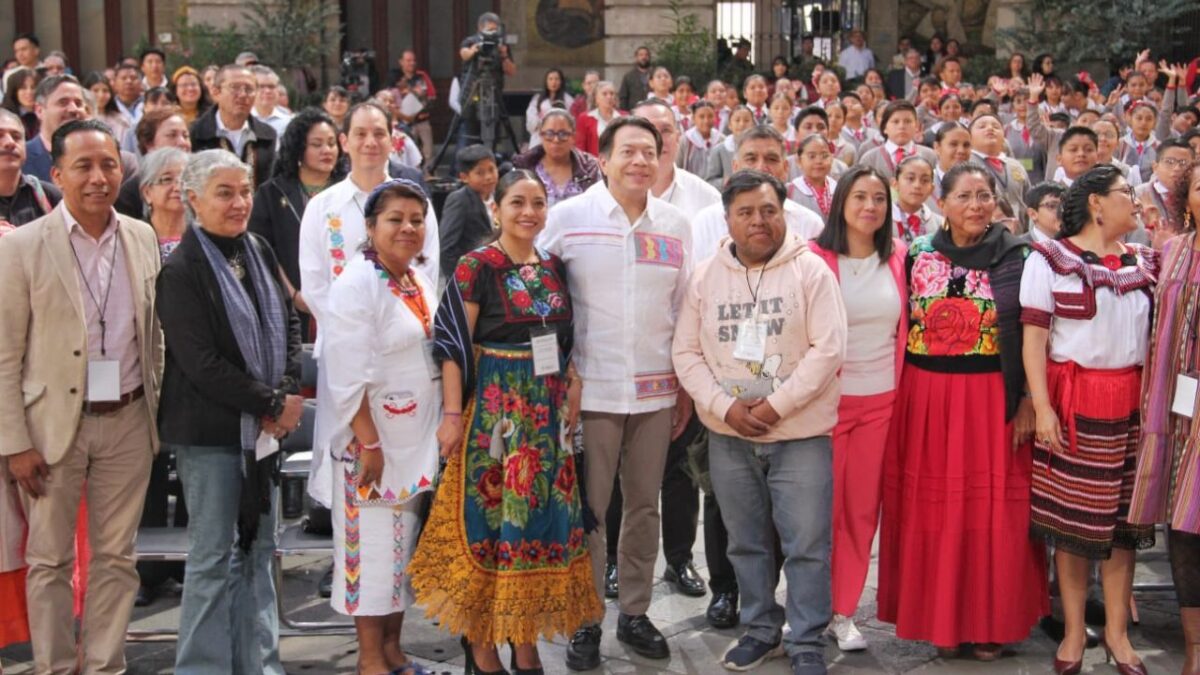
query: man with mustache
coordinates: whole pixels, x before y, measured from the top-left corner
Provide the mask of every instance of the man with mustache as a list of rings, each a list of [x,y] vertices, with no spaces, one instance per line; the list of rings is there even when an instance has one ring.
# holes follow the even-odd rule
[[[636,104],[645,99],[649,91],[649,81],[651,61],[651,53],[649,47],[641,46],[635,52],[635,65],[623,77],[618,90],[618,97],[621,110],[630,110]]]
[[[46,182],[51,182],[51,140],[55,131],[66,122],[84,119],[87,115],[82,88],[75,77],[69,75],[48,76],[39,83],[35,93],[35,112],[40,122],[40,130],[38,136],[27,141],[24,171]]]
[[[16,483],[28,523],[26,591],[36,673],[74,673],[82,648],[82,672],[125,672],[125,635],[138,585],[133,548],[157,441],[155,422],[163,356],[162,336],[154,307],[160,256],[155,231],[146,223],[118,215],[113,208],[122,174],[118,145],[107,125],[95,120],[72,120],[58,127],[52,137],[53,178],[64,200],[48,214],[0,238],[0,333],[8,337],[0,345],[0,449],[8,479]],[[73,611],[72,571],[75,558],[76,515],[86,491],[91,556],[80,643],[77,648]]]
[[[33,176],[22,174],[22,167],[26,159],[24,127],[19,117],[11,111],[0,109],[0,235],[49,213],[61,201],[61,194],[56,187]]]

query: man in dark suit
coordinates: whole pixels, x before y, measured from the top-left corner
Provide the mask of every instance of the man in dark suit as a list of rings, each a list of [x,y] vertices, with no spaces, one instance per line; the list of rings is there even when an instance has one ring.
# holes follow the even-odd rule
[[[251,167],[255,190],[270,178],[275,158],[277,134],[271,126],[251,116],[258,86],[256,77],[248,68],[235,65],[226,65],[216,75],[213,94],[217,104],[193,122],[190,132],[193,152],[218,148],[230,151]]]
[[[920,79],[921,55],[919,51],[909,48],[904,55],[904,67],[888,71],[885,86],[888,96],[893,99],[911,99],[912,91],[919,86]]]
[[[447,197],[440,223],[441,273],[444,278],[451,279],[460,256],[483,244],[483,240],[492,234],[492,217],[488,206],[493,200],[493,196],[498,180],[498,171],[494,156],[485,146],[476,144],[466,147],[457,153],[456,162],[460,170],[459,178],[463,185]]]

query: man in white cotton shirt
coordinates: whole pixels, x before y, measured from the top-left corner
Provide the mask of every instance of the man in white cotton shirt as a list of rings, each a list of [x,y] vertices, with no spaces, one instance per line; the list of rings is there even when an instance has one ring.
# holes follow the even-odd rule
[[[329,297],[332,284],[358,252],[367,236],[363,209],[370,191],[390,178],[386,170],[391,149],[391,121],[387,112],[375,102],[364,102],[351,107],[346,116],[346,128],[339,140],[350,159],[351,171],[346,179],[315,196],[305,208],[300,231],[299,258],[302,291],[293,298],[297,306],[315,317],[318,326],[329,318]],[[332,477],[328,460],[332,406],[323,404],[329,397],[324,369],[319,367],[312,467],[308,484],[310,496],[328,507],[332,499]],[[425,260],[415,266],[429,278],[437,279],[440,249],[436,217],[430,208],[426,223],[426,236],[422,252]],[[321,341],[319,337],[313,353],[320,360]]]
[[[733,172],[749,169],[764,172],[787,184],[788,170],[784,138],[776,131],[768,126],[755,126],[745,131],[738,137],[732,164]],[[693,253],[695,262],[703,261],[716,253],[721,240],[729,235],[723,206],[719,202],[700,210],[692,219]],[[784,217],[789,231],[797,233],[805,242],[815,237],[824,229],[824,223],[818,214],[788,198],[784,204]]]
[[[875,67],[875,57],[873,53],[865,44],[865,35],[861,30],[855,29],[850,32],[849,38],[850,44],[839,53],[838,64],[844,68],[846,80],[862,77],[866,71]]]
[[[657,128],[644,118],[633,116],[613,120],[599,139],[600,161],[607,180],[552,209],[538,243],[565,261],[575,316],[576,346],[572,357],[585,384],[582,411],[588,504],[600,523],[589,539],[597,596],[602,595],[605,541],[604,518],[619,465],[624,501],[619,558],[618,639],[643,657],[661,659],[671,656],[664,637],[645,614],[650,604],[659,537],[659,492],[671,437],[681,434],[691,414],[691,401],[679,387],[671,359],[671,342],[691,267],[691,235],[685,214],[650,194],[662,164],[662,140]],[[567,651],[567,666],[574,670],[590,670],[600,665],[601,626],[591,625],[577,630]]]

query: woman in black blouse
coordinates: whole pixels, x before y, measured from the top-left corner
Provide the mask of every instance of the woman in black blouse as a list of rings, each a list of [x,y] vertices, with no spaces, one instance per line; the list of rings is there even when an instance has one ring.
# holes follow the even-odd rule
[[[548,206],[545,186],[531,170],[514,169],[501,180],[496,190],[494,211],[501,230],[497,241],[462,256],[437,312],[434,355],[442,360],[444,418],[436,436],[448,463],[418,549],[408,569],[419,602],[443,629],[462,634],[469,673],[503,673],[494,644],[514,643],[511,665],[517,673],[542,673],[536,646],[538,636],[566,635],[603,614],[603,606],[595,593],[584,535],[583,508],[569,439],[579,416],[582,384],[570,360],[573,337],[572,311],[563,261],[533,246],[544,225]]]
[[[288,294],[296,303],[300,318],[302,339],[309,335],[310,316],[301,296],[296,293],[300,288],[298,251],[301,220],[309,199],[344,177],[342,153],[333,119],[325,112],[315,108],[308,108],[297,114],[291,121],[282,135],[273,177],[258,188],[249,222],[249,230],[265,239],[271,246],[279,260],[289,287]]]

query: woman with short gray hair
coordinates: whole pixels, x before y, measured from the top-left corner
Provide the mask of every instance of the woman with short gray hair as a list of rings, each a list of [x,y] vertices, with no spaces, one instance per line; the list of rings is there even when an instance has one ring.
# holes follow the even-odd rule
[[[158,431],[164,448],[175,452],[189,514],[189,543],[175,669],[179,674],[218,673],[283,675],[278,648],[278,620],[271,564],[275,545],[272,482],[278,471],[278,440],[299,426],[303,400],[298,394],[300,340],[298,319],[277,273],[278,263],[268,244],[246,230],[252,203],[251,169],[226,150],[209,150],[192,155],[182,173],[181,187],[190,225],[159,275],[157,309],[165,335],[166,351]]]
[[[138,188],[143,200],[145,219],[154,227],[158,240],[161,255],[163,260],[178,246],[186,226],[186,213],[182,197],[181,176],[188,161],[188,154],[176,147],[164,147],[152,151],[143,157],[138,175]]]

